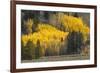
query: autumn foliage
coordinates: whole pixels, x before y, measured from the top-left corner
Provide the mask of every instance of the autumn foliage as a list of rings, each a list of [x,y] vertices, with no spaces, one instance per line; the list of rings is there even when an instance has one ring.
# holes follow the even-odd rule
[[[89,27],[85,24],[84,23],[80,17],[69,16],[65,14],[62,14],[62,15],[58,17],[58,20],[61,25],[62,26],[64,27],[63,30],[58,29],[58,28],[53,25],[48,23],[49,24],[45,23],[38,23],[36,28],[34,33],[33,31],[32,33],[32,26],[34,23],[33,24],[33,19],[28,19],[26,23],[25,21],[26,30],[27,34],[22,34],[21,39],[22,45],[23,43],[22,47],[22,58],[24,59],[28,59],[30,56],[30,59],[36,59],[43,56],[48,56],[59,55],[63,55],[65,54],[68,48],[68,46],[71,48],[69,45],[73,45],[75,44],[71,42],[75,42],[74,40],[70,40],[72,39],[68,37],[72,37],[74,32],[74,34],[77,34],[75,35],[76,37],[81,36],[79,37],[81,40],[82,41],[77,41],[78,38],[76,38],[76,41],[76,42],[81,43],[87,42],[85,41],[87,41],[89,37],[89,33],[90,31]],[[27,58],[23,57],[26,54],[27,57],[27,50],[29,47],[30,51],[28,51],[28,55],[29,57]],[[81,44],[80,45],[79,49],[81,46]],[[65,53],[63,53],[64,51]]]

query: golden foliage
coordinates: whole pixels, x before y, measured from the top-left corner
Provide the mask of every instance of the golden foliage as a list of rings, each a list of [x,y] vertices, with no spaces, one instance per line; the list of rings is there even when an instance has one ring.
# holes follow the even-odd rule
[[[32,31],[33,19],[29,19],[26,21],[24,21],[24,25],[27,33],[28,34],[32,33]]]
[[[75,31],[76,32],[81,32],[83,34],[84,40],[87,40],[90,30],[88,26],[86,26],[86,23],[85,25],[80,17],[77,17],[69,16],[65,14],[61,14],[61,16],[59,18],[60,23],[64,26],[66,31],[69,32]]]
[[[60,41],[62,37],[64,40],[65,38],[68,34],[68,33],[73,31],[77,32],[81,32],[83,36],[85,41],[87,40],[90,30],[89,27],[84,24],[81,18],[70,16],[69,16],[65,14],[60,14],[58,18],[59,22],[65,27],[66,32],[59,30],[51,25],[49,24],[38,24],[38,27],[36,28],[37,32],[32,33],[34,34],[22,35],[22,41],[24,42],[24,46],[28,41],[29,40],[33,41],[33,44],[36,44],[37,40],[40,40],[41,44],[45,42],[45,43],[49,43],[50,45],[51,41]],[[28,19],[28,21],[26,23],[26,27],[30,28],[28,29],[32,28],[33,20],[32,19]],[[29,31],[32,32],[32,30]]]
[[[65,38],[68,34],[68,32],[64,32],[59,30],[52,26],[47,24],[38,24],[37,30],[38,31],[33,33],[33,34],[26,35],[22,35],[22,42],[24,42],[24,47],[28,41],[29,40],[34,42],[32,43],[36,45],[38,39],[40,42],[41,46],[45,45],[44,44],[48,45],[52,43],[52,42],[57,41],[55,42],[56,44],[58,40],[58,42],[61,42],[61,38],[65,39]],[[53,43],[53,44],[54,44],[54,43]]]
[[[90,33],[89,34],[90,30],[89,27],[84,24],[83,20],[81,18],[72,16],[69,16],[65,14],[60,13],[62,14],[59,14],[57,19],[62,26],[64,26],[65,30],[65,31],[60,30],[53,26],[54,25],[48,24],[38,24],[37,29],[36,27],[36,32],[33,32],[32,34],[32,29],[33,21],[32,19],[28,19],[27,23],[26,21],[25,24],[26,28],[27,26],[27,32],[30,34],[23,34],[21,37],[21,41],[23,42],[23,46],[26,46],[29,40],[30,41],[31,41],[34,46],[36,47],[37,45],[37,41],[41,42],[40,43],[41,50],[41,54],[43,55],[47,52],[45,52],[47,48],[47,51],[50,51],[48,52],[53,54],[56,53],[58,54],[60,50],[58,50],[62,47],[60,46],[63,42],[64,44],[66,43],[66,39],[69,33],[73,32],[73,31],[77,32],[82,33],[82,35],[84,39],[85,42],[88,38]],[[65,41],[62,41],[63,40]]]

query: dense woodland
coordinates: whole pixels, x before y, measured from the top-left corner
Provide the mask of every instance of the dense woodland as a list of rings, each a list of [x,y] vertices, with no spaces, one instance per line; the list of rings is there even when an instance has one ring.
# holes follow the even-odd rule
[[[67,55],[74,54],[80,54],[84,53],[85,55],[88,54],[89,54],[90,36],[90,20],[89,22],[90,17],[89,13],[80,13],[66,12],[62,12],[44,11],[40,11],[26,10],[22,10],[21,13],[21,59],[24,60],[28,60],[39,59],[40,57],[55,56]]]

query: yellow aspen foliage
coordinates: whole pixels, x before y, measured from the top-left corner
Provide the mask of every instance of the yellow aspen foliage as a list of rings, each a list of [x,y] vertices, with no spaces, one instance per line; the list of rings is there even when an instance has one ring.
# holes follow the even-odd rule
[[[83,35],[84,41],[86,41],[87,40],[90,33],[90,31],[89,27],[88,27],[84,25],[81,29],[80,31]]]
[[[34,41],[33,42],[33,44],[36,44],[37,40],[40,40],[41,44],[45,42],[46,43],[50,44],[52,39],[52,41],[60,41],[61,38],[65,39],[65,38],[68,34],[68,33],[73,31],[77,32],[81,32],[83,34],[84,40],[85,41],[86,41],[90,31],[89,27],[84,24],[81,18],[77,18],[77,17],[70,16],[63,14],[61,15],[63,16],[58,18],[64,27],[65,27],[66,31],[66,32],[59,30],[51,25],[49,24],[38,24],[38,27],[35,29],[38,31],[31,34],[26,35],[22,35],[22,40],[24,44],[24,46],[27,44],[28,40]],[[33,23],[32,19],[29,19],[26,24],[31,28]]]
[[[54,27],[48,24],[38,24],[37,30],[38,31],[33,33],[33,34],[26,35],[22,35],[22,39],[24,46],[27,44],[28,40],[33,41],[33,44],[37,45],[36,44],[38,39],[40,42],[41,46],[43,46],[45,42],[46,45],[50,45],[48,44],[52,43],[52,40],[54,42],[55,41],[59,41],[60,43],[61,38],[65,39],[68,34],[68,32],[65,32],[61,31]],[[57,43],[58,42],[56,42],[56,43]],[[55,43],[53,43],[53,44],[54,44]]]
[[[77,32],[81,32],[83,34],[84,40],[87,40],[88,34],[89,36],[90,29],[87,25],[86,27],[86,24],[84,24],[82,19],[79,17],[70,16],[69,14],[69,16],[65,14],[61,14],[61,16],[59,18],[60,23],[64,26],[66,31],[69,32],[73,32],[73,31]]]
[[[26,21],[24,21],[24,24],[27,35],[28,34],[32,33],[32,31],[33,19],[29,19]]]
[[[61,21],[62,25],[65,27],[66,31],[76,31],[76,32],[80,31],[80,29],[84,26],[83,23],[82,19],[80,18],[75,17],[71,16],[70,16],[63,14],[63,17],[59,18],[59,21]]]

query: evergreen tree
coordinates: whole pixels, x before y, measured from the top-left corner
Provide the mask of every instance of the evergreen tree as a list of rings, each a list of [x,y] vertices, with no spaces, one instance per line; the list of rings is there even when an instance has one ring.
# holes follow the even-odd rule
[[[75,54],[80,53],[82,44],[83,42],[83,37],[81,33],[80,32],[76,32],[72,31],[74,32],[70,32],[68,36],[68,37],[67,41],[68,39],[67,48],[68,46],[67,53],[70,54]]]
[[[30,60],[34,59],[35,54],[34,53],[34,46],[32,42],[33,41],[28,41],[26,46],[24,48],[22,45],[22,53],[21,51],[22,55],[22,60]]]
[[[38,40],[37,39],[37,44],[35,50],[35,59],[37,59],[41,57],[42,50],[40,45],[40,41]]]

